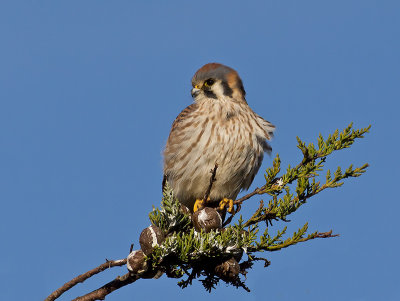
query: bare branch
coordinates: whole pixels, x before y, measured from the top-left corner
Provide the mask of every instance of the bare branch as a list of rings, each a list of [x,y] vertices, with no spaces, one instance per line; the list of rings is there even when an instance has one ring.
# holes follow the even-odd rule
[[[234,204],[242,204],[242,202],[254,196],[255,195],[259,194],[263,194],[264,191],[267,185],[265,185],[260,188],[257,187],[253,192],[249,193],[241,198],[237,200],[234,201]]]
[[[112,281],[106,284],[100,288],[89,293],[83,296],[75,298],[71,301],[87,301],[100,300],[104,300],[105,296],[106,296],[115,290],[132,283],[139,279],[141,277],[138,275],[133,275],[129,273],[126,274],[118,277]]]
[[[52,301],[58,298],[64,293],[73,287],[77,284],[83,282],[94,275],[95,275],[109,268],[117,266],[122,266],[126,264],[127,260],[125,259],[119,259],[121,260],[110,261],[106,260],[106,262],[95,268],[87,272],[76,277],[70,281],[66,283],[61,287],[56,290],[45,299],[45,301]]]
[[[215,167],[211,170],[210,171],[211,175],[212,174],[210,178],[210,182],[207,190],[204,197],[203,201],[204,203],[207,202],[209,195],[210,195],[213,184],[216,180],[216,172],[219,164],[215,163]]]

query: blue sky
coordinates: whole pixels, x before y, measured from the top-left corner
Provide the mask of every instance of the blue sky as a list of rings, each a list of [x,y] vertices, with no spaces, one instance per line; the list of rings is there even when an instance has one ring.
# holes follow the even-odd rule
[[[117,259],[127,256],[131,242],[137,245],[140,231],[149,225],[148,214],[153,205],[159,206],[162,175],[162,152],[172,121],[183,108],[191,103],[190,80],[194,72],[206,62],[220,62],[235,68],[242,77],[250,106],[259,114],[277,126],[272,155],[280,154],[283,166],[297,164],[301,154],[296,148],[296,135],[308,142],[315,142],[319,133],[326,135],[353,122],[356,128],[372,125],[371,133],[348,150],[337,153],[329,160],[329,166],[371,163],[365,176],[350,180],[341,188],[325,192],[312,199],[292,216],[289,230],[295,230],[308,220],[310,229],[340,233],[340,238],[317,240],[267,255],[273,264],[265,270],[260,263],[248,276],[249,293],[222,284],[210,295],[197,283],[182,291],[172,279],[143,280],[111,294],[106,300],[120,300],[173,298],[177,300],[220,300],[224,297],[238,300],[399,300],[399,240],[397,218],[400,207],[396,193],[399,143],[398,132],[400,61],[400,5],[398,1],[232,1],[3,1],[0,5],[0,189],[1,214],[0,225],[2,266],[0,270],[0,300],[40,300],[71,278],[104,262],[104,258]],[[74,288],[59,300],[69,300],[96,288],[127,271],[123,268],[115,268]],[[263,184],[262,170],[269,166],[271,158],[266,157],[252,188]],[[258,205],[256,198],[242,212],[246,215]]]

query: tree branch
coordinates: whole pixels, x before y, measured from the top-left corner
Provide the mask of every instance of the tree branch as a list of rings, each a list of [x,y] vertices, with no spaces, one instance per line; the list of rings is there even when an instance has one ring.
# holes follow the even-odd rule
[[[207,190],[204,197],[203,201],[205,204],[208,200],[209,195],[210,195],[213,184],[216,180],[216,172],[219,164],[215,163],[215,167],[211,170],[210,171],[211,175],[212,174],[210,178],[210,182]]]
[[[263,194],[264,191],[266,187],[266,185],[265,185],[260,188],[257,187],[253,192],[249,193],[241,198],[237,200],[234,201],[234,204],[240,204],[244,201],[252,197],[257,194]]]
[[[138,275],[133,275],[129,273],[126,274],[118,277],[112,281],[106,284],[100,288],[89,293],[83,296],[75,298],[71,301],[87,301],[100,300],[104,300],[105,296],[106,296],[115,290],[132,283],[139,279],[141,277]]]
[[[225,222],[223,226],[230,224],[234,215],[239,212],[244,201],[256,195],[268,194],[272,197],[267,206],[261,201],[260,206],[248,221],[244,222],[241,216],[238,223],[216,232],[195,233],[189,216],[183,212],[171,189],[167,187],[165,174],[163,181],[163,198],[160,209],[154,209],[150,214],[150,219],[154,227],[159,227],[170,234],[161,247],[156,248],[151,255],[145,259],[152,269],[141,274],[128,273],[113,280],[93,291],[73,300],[80,301],[103,300],[108,294],[141,278],[158,278],[158,271],[165,271],[168,277],[181,278],[185,272],[189,279],[179,282],[181,288],[191,284],[193,279],[203,276],[207,277],[201,281],[209,292],[221,279],[237,287],[247,288],[237,274],[228,282],[216,274],[213,258],[221,261],[234,259],[240,262],[243,250],[247,250],[248,260],[239,264],[240,268],[239,273],[245,275],[252,266],[252,261],[261,260],[265,261],[265,266],[269,266],[269,261],[264,258],[254,257],[253,253],[279,250],[303,242],[317,238],[327,238],[339,236],[330,232],[315,232],[305,236],[308,228],[308,222],[290,237],[283,240],[287,227],[278,232],[275,236],[269,236],[268,229],[272,220],[280,219],[287,222],[286,216],[294,212],[311,197],[328,188],[335,188],[342,185],[341,180],[351,177],[357,177],[364,173],[369,164],[353,169],[353,164],[343,173],[339,166],[332,179],[330,170],[327,171],[325,184],[321,185],[315,178],[320,175],[316,172],[321,171],[326,157],[334,151],[350,147],[356,138],[362,138],[364,133],[368,132],[369,127],[361,130],[351,131],[351,124],[339,135],[338,129],[325,141],[320,134],[318,141],[318,150],[311,142],[308,146],[298,138],[298,147],[303,153],[303,159],[294,169],[289,166],[283,177],[277,177],[280,171],[280,159],[278,154],[273,162],[273,166],[266,171],[266,184],[258,188],[239,199],[235,200],[236,210]],[[62,286],[47,297],[44,301],[51,301],[56,299],[69,289],[91,277],[111,267],[126,265],[127,259],[108,261],[98,267],[76,277]],[[203,203],[207,203],[213,184],[216,180],[217,163],[214,168],[210,170],[211,176],[208,188],[204,196]],[[263,235],[258,236],[258,226],[259,222],[267,222],[267,227]],[[289,185],[297,180],[295,194],[290,191]],[[278,196],[286,190],[286,195],[278,199]],[[232,241],[237,242],[233,246]]]
[[[60,297],[62,294],[76,285],[83,282],[94,275],[95,275],[109,268],[117,266],[122,266],[126,264],[127,260],[125,259],[119,259],[121,260],[110,261],[106,260],[106,262],[95,268],[87,272],[76,277],[70,281],[66,283],[61,287],[56,290],[45,299],[45,301],[52,301]]]
[[[315,232],[311,234],[310,234],[306,237],[301,238],[295,241],[291,241],[285,242],[278,244],[269,246],[265,248],[263,248],[267,251],[277,251],[295,244],[318,238],[330,238],[337,237],[340,235],[338,234],[332,234],[332,230],[331,230],[327,232]]]

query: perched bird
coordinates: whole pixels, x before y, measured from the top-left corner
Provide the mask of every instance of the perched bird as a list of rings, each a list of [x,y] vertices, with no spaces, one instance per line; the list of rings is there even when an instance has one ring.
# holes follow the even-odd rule
[[[263,159],[264,152],[270,152],[271,148],[267,141],[271,139],[275,126],[258,115],[250,108],[245,99],[245,92],[241,78],[235,70],[227,66],[216,63],[209,63],[200,68],[193,76],[191,94],[195,102],[183,110],[174,121],[164,151],[164,178],[172,188],[178,200],[192,211],[196,201],[202,200],[210,184],[210,171],[218,164],[215,177],[216,178],[209,195],[211,201],[231,200],[236,198],[241,189],[248,189],[260,167]]]

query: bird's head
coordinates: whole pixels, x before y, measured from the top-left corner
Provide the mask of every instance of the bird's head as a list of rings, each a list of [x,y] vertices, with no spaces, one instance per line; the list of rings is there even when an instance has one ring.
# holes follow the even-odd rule
[[[227,66],[217,63],[208,63],[199,69],[194,75],[192,79],[192,85],[193,87],[191,91],[192,97],[196,100],[201,98],[222,99],[230,99],[233,101],[242,102],[246,102],[245,97],[245,92],[242,81],[235,70]]]

